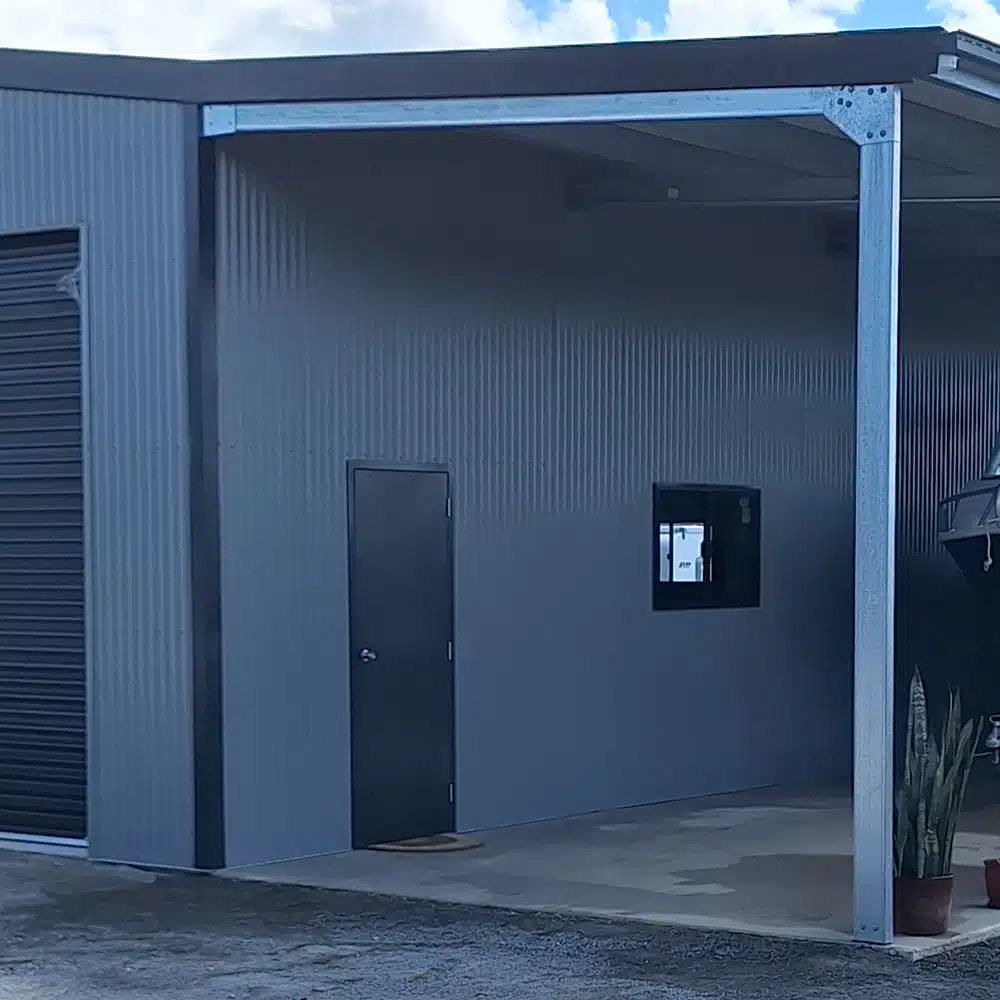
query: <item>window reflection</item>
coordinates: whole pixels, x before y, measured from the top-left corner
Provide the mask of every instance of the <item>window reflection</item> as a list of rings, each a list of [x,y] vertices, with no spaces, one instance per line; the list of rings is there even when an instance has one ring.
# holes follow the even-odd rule
[[[711,565],[706,561],[704,544],[708,535],[707,525],[701,522],[671,523],[667,522],[659,524],[659,582],[664,583],[701,583],[711,580]]]

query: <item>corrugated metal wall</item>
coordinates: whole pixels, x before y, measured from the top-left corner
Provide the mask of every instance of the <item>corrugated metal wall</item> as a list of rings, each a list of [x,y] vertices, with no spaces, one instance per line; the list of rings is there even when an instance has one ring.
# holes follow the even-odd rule
[[[165,104],[18,92],[0,92],[0,233],[81,226],[84,263],[84,341],[87,652],[90,711],[89,754],[89,835],[93,857],[188,866],[193,854],[190,676],[190,622],[185,331],[184,125],[182,108]]]
[[[220,180],[221,476],[228,850],[231,865],[341,849],[349,845],[345,464],[352,457],[449,463],[454,473],[457,601],[458,813],[461,828],[485,827],[627,804],[847,773],[850,759],[853,512],[853,263],[823,257],[820,234],[808,220],[630,212],[569,216],[560,207],[552,164],[516,147],[463,134],[232,139],[222,145]],[[649,609],[649,494],[653,480],[737,481],[763,487],[763,606],[759,611],[653,614]]]
[[[992,260],[904,270],[902,320],[904,365],[900,396],[899,567],[897,589],[897,703],[901,712],[911,670],[919,666],[939,708],[948,685],[958,685],[971,708],[986,715],[1000,711],[1000,640],[990,623],[996,611],[983,605],[936,540],[936,503],[982,475],[1000,429],[1000,338],[996,335],[1000,308],[1000,267]]]

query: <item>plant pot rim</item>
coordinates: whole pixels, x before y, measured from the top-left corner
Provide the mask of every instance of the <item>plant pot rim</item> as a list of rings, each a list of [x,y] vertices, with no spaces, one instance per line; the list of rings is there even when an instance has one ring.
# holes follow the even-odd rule
[[[923,883],[928,882],[940,882],[954,879],[954,873],[937,876],[898,875],[893,877],[898,880]],[[987,861],[986,864],[995,863],[1000,864],[1000,859],[993,861]]]
[[[984,861],[984,864],[988,867],[996,866],[1000,866],[1000,857],[993,858],[989,858]]]

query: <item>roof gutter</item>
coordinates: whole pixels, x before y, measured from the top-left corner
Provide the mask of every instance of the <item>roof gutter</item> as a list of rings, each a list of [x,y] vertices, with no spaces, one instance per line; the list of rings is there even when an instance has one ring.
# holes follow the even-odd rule
[[[937,70],[930,77],[937,82],[1000,102],[1000,47],[970,36],[956,35],[954,53],[939,55]]]

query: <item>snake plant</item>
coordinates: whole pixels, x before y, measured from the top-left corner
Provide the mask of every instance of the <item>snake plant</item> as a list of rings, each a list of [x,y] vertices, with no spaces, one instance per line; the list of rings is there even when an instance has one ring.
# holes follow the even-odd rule
[[[926,694],[919,671],[915,671],[911,680],[904,757],[894,804],[894,871],[897,876],[929,878],[951,875],[955,832],[964,799],[973,757],[981,735],[982,721],[962,720],[961,698],[957,691],[950,691],[948,711],[938,740],[929,731]]]

